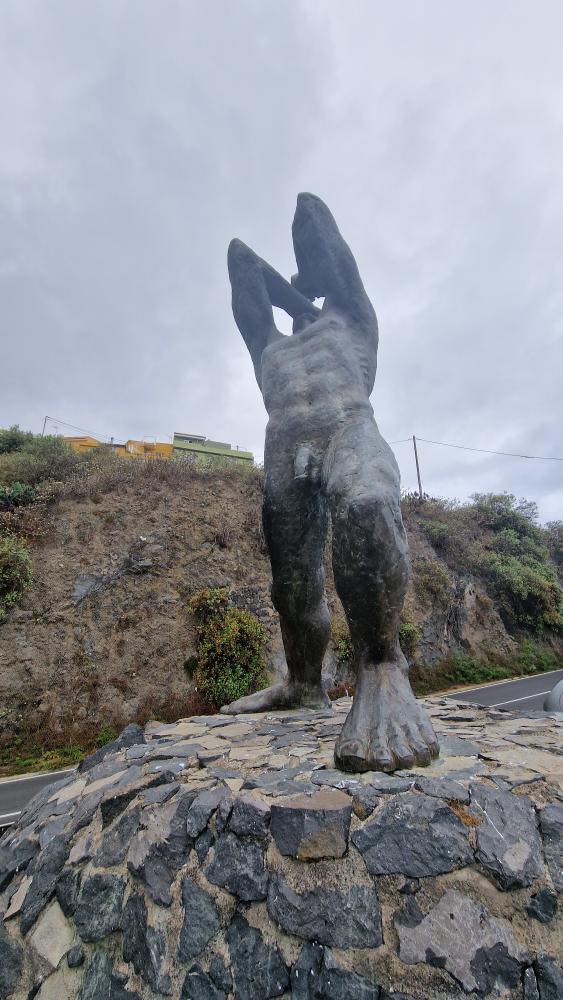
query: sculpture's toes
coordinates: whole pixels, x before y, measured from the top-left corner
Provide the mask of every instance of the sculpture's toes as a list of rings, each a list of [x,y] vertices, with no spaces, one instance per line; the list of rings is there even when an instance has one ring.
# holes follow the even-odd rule
[[[338,767],[349,772],[356,772],[365,771],[370,769],[370,764],[367,754],[367,749],[362,741],[353,737],[339,739],[335,748],[335,761]]]

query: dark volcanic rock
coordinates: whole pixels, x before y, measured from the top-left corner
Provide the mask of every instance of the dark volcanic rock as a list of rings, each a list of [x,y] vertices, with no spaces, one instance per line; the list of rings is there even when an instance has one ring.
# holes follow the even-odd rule
[[[94,864],[98,867],[111,867],[121,863],[127,855],[132,838],[137,832],[139,826],[141,807],[137,805],[126,813],[108,829],[104,831],[100,845],[93,859]]]
[[[330,1000],[379,1000],[380,994],[379,986],[354,972],[340,968],[334,960],[330,952],[326,951],[324,958],[324,965],[321,975],[319,992],[311,994],[317,1000],[323,1000],[323,998],[330,998]]]
[[[544,924],[549,923],[555,915],[557,910],[557,896],[546,887],[533,895],[529,903],[526,907],[526,912],[533,918]]]
[[[268,895],[268,914],[286,932],[308,940],[339,948],[375,948],[383,943],[379,902],[375,889],[371,886],[354,886],[346,890],[322,887],[302,893],[295,892],[278,873],[271,877]]]
[[[71,868],[64,868],[56,883],[56,896],[65,916],[72,916],[75,910],[80,892],[81,882],[81,873],[79,869]]]
[[[69,968],[79,967],[84,963],[85,957],[85,953],[83,947],[80,945],[75,945],[67,953],[66,957]]]
[[[291,992],[292,1000],[313,1000],[318,994],[321,981],[321,975],[324,959],[324,949],[320,944],[307,942],[302,948],[298,960],[291,968]]]
[[[431,778],[424,776],[419,776],[415,782],[415,788],[427,795],[448,800],[458,801],[464,804],[468,804],[470,800],[469,790],[463,786],[460,782],[446,776],[442,778]]]
[[[204,873],[210,882],[227,889],[240,899],[247,902],[265,899],[267,894],[268,874],[265,865],[263,849],[257,844],[240,840],[232,833],[227,832],[221,835],[217,841],[213,860]]]
[[[21,909],[21,928],[23,933],[27,933],[39,915],[54,894],[57,881],[69,854],[69,848],[67,840],[63,838],[54,838],[36,859],[33,865],[33,879],[27,893]]]
[[[249,796],[239,796],[235,801],[228,823],[228,829],[238,836],[246,836],[258,839],[267,839],[270,820],[270,808],[260,800]]]
[[[4,839],[4,842],[0,848],[0,892],[6,887],[16,873],[25,869],[38,852],[39,848],[39,842],[37,837],[25,836],[18,834],[11,840]]]
[[[370,874],[386,874],[401,873],[414,878],[440,874],[471,863],[473,859],[466,828],[448,806],[437,799],[421,794],[410,792],[388,802],[378,813],[375,819],[353,834],[352,841],[362,854]]]
[[[206,827],[209,820],[221,801],[229,795],[228,789],[223,786],[218,785],[213,788],[204,791],[197,795],[192,804],[188,812],[186,824],[188,836],[194,838],[201,834]]]
[[[536,813],[528,796],[518,796],[475,782],[471,787],[471,803],[481,811],[483,821],[476,829],[476,858],[494,878],[500,888],[506,890],[528,886],[542,872],[542,857],[541,840],[537,827]]]
[[[10,938],[2,923],[0,923],[0,998],[6,998],[10,996],[15,989],[20,979],[23,962],[23,950],[20,944]]]
[[[124,987],[123,977],[113,973],[112,962],[108,955],[101,951],[95,951],[90,961],[77,1000],[140,1000],[139,994],[131,992]]]
[[[117,876],[102,873],[93,875],[83,881],[74,912],[74,921],[78,932],[83,941],[89,942],[96,941],[121,928],[121,916],[123,899],[125,888],[125,880]]]
[[[536,977],[533,968],[527,968],[524,973],[523,980],[523,1000],[539,1000],[539,994]]]
[[[232,991],[233,986],[231,973],[223,961],[218,955],[214,955],[211,961],[209,969],[209,974],[216,985],[227,994]]]
[[[177,872],[187,859],[187,854],[193,843],[187,832],[186,825],[187,814],[195,796],[193,792],[181,791],[162,806],[147,807],[145,819],[145,809],[141,820],[147,824],[147,828],[139,831],[132,841],[129,850],[127,860],[129,870],[144,882],[152,899],[161,905],[169,906],[172,900],[171,893],[171,886]]]
[[[545,954],[537,955],[534,965],[540,1000],[560,1000],[563,995],[563,968],[558,964],[554,958]]]
[[[184,918],[179,940],[178,955],[181,961],[187,962],[199,954],[219,929],[220,921],[218,910],[211,895],[199,886],[190,878],[186,876],[182,883],[182,900],[184,908]]]
[[[349,796],[337,790],[325,788],[311,796],[301,795],[275,802],[271,808],[271,832],[280,853],[303,860],[342,857],[347,849],[352,807],[352,803]]]
[[[545,807],[540,814],[540,827],[543,840],[546,860],[553,883],[559,893],[563,893],[563,805],[552,804]]]
[[[84,773],[90,771],[96,766],[103,761],[107,755],[132,746],[137,745],[144,744],[145,740],[143,727],[134,723],[127,726],[119,736],[113,741],[100,748],[80,763],[77,769],[79,773]]]
[[[180,1000],[226,1000],[227,995],[224,991],[217,987],[210,975],[204,972],[198,965],[194,964],[189,970],[185,978],[180,996]]]
[[[133,893],[127,901],[123,914],[123,957],[126,962],[132,962],[135,970],[153,990],[167,995],[171,993],[170,977],[162,969],[166,953],[165,937],[161,930],[148,925],[146,904],[140,893]]]
[[[486,996],[490,994],[497,986],[512,988],[516,987],[520,980],[521,974],[521,961],[509,954],[505,944],[498,943],[489,948],[483,947],[478,949],[470,964],[471,971],[477,983],[479,992]]]
[[[211,830],[207,829],[195,840],[194,848],[197,854],[200,864],[203,864],[211,847],[212,847],[215,842],[215,838]]]
[[[259,931],[249,925],[243,917],[237,913],[228,928],[226,938],[229,948],[236,997],[241,999],[264,1000],[283,995],[289,984],[289,974],[278,948],[265,943]]]

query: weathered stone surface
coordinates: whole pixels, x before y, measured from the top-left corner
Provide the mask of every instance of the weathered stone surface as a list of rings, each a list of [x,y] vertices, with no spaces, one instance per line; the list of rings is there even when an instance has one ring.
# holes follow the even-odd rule
[[[49,964],[53,969],[57,967],[61,959],[67,952],[74,942],[74,933],[72,927],[65,917],[58,902],[54,899],[39,917],[29,936],[29,940],[35,952]]]
[[[33,877],[21,909],[21,924],[22,932],[25,933],[31,928],[37,917],[53,896],[58,877],[68,857],[69,851],[68,842],[63,838],[55,838],[46,847],[36,859],[29,872]]]
[[[125,880],[117,876],[106,874],[95,874],[83,880],[74,912],[74,921],[78,932],[83,941],[89,942],[96,941],[121,928],[122,905],[125,888]]]
[[[553,803],[547,806],[540,812],[540,826],[544,847],[546,861],[554,885],[559,893],[563,893],[563,805]]]
[[[184,917],[179,939],[178,956],[182,962],[187,962],[200,954],[207,944],[220,928],[220,919],[217,907],[211,895],[203,889],[191,877],[185,877],[182,883],[182,901],[184,909]]]
[[[533,968],[527,968],[524,973],[523,980],[523,1000],[540,1000],[536,977]]]
[[[228,823],[228,829],[238,836],[249,837],[256,839],[265,839],[268,835],[271,811],[269,806],[258,799],[245,795],[241,795],[235,800]]]
[[[187,815],[186,825],[188,836],[194,838],[201,834],[206,827],[209,820],[221,801],[229,795],[228,790],[223,786],[218,785],[213,788],[204,791],[197,795],[192,804]]]
[[[237,913],[231,923],[226,934],[230,955],[236,998],[252,998],[252,1000],[264,1000],[283,995],[289,984],[289,974],[278,949],[274,946],[266,944],[258,930],[250,926],[243,916]]]
[[[542,870],[542,847],[533,805],[527,796],[518,796],[474,782],[471,787],[471,804],[480,810],[484,821],[476,828],[476,858],[493,877],[500,888],[506,890],[530,885]]]
[[[549,923],[555,916],[557,909],[557,896],[547,888],[544,888],[535,893],[526,907],[526,912],[534,919],[545,924]]]
[[[560,1000],[563,995],[563,969],[553,957],[545,954],[540,954],[534,962],[534,967],[540,1000]]]
[[[142,806],[138,805],[126,812],[104,832],[98,849],[92,860],[97,867],[112,867],[121,863],[127,855],[132,838],[138,832]]]
[[[192,840],[188,836],[186,825],[186,816],[195,797],[194,791],[182,790],[162,806],[148,807],[146,817],[143,811],[142,822],[146,823],[147,828],[140,831],[132,840],[127,857],[128,869],[144,882],[152,899],[161,905],[167,906],[171,904],[171,885],[178,870],[186,861],[188,850],[192,845]]]
[[[203,971],[200,966],[194,963],[187,973],[183,985],[180,1000],[226,1000],[227,994],[219,988],[215,984],[210,975]]]
[[[200,864],[203,864],[211,847],[215,844],[215,838],[211,830],[207,829],[195,840],[194,847],[197,854]]]
[[[376,815],[374,819],[352,835],[352,841],[361,852],[369,872],[373,874],[401,873],[411,877],[421,877],[440,874],[468,864],[473,860],[473,853],[470,847],[466,828],[448,806],[439,800],[426,795],[410,792],[388,802]]]
[[[519,981],[523,957],[514,939],[510,926],[506,921],[491,917],[484,906],[477,904],[459,891],[451,889],[444,894],[437,905],[418,923],[413,923],[412,919],[403,922],[399,913],[394,920],[399,937],[399,958],[406,964],[425,962],[445,969],[458,980],[466,991],[479,991],[487,995],[494,986],[513,987]]]
[[[342,857],[347,849],[352,807],[352,803],[349,796],[337,790],[324,788],[312,796],[302,795],[283,799],[271,806],[271,832],[280,853],[303,860]]]
[[[413,788],[415,777],[386,774],[377,772],[371,772],[367,777],[367,783],[381,795],[393,795],[408,791]]]
[[[470,800],[469,789],[464,787],[461,783],[452,778],[445,776],[441,778],[429,778],[425,776],[419,776],[415,782],[415,788],[423,793],[434,797],[438,797],[445,800],[458,801],[464,804],[468,804]]]
[[[304,939],[339,948],[377,948],[382,942],[381,917],[378,897],[375,888],[365,885],[354,885],[350,889],[342,890],[323,886],[301,893],[295,892],[279,874],[272,874],[270,881],[267,906],[270,917],[285,931]]]
[[[145,902],[140,893],[133,893],[128,899],[123,912],[123,957],[126,962],[132,962],[135,971],[152,989],[169,996],[171,992],[170,976],[162,970],[166,954],[166,943],[163,931],[148,924],[147,909]]]
[[[12,939],[3,926],[2,922],[0,922],[0,999],[9,998],[14,991],[19,981],[23,964],[23,948],[18,942]]]
[[[227,889],[240,899],[246,902],[266,899],[268,880],[268,873],[265,867],[264,851],[258,844],[241,840],[232,833],[228,832],[221,835],[216,842],[214,859],[205,871],[207,879],[212,883]]]

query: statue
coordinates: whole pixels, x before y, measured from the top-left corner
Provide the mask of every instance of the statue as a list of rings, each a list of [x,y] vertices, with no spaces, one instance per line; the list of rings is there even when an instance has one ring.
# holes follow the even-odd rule
[[[323,708],[330,704],[321,682],[322,661],[330,636],[330,619],[324,592],[323,556],[330,517],[333,536],[332,558],[336,588],[346,614],[355,654],[356,686],[352,707],[335,746],[335,764],[346,771],[389,770],[427,763],[439,753],[437,740],[428,716],[412,693],[398,635],[408,576],[407,541],[400,510],[400,476],[393,453],[378,431],[369,399],[376,373],[378,330],[375,312],[365,291],[354,258],[327,206],[316,195],[299,194],[292,230],[298,273],[288,282],[240,240],[232,240],[227,256],[234,318],[248,348],[269,417],[266,433],[263,523],[273,573],[272,600],[279,614],[288,670],[288,679],[223,707],[222,711],[231,714],[300,707]],[[293,336],[284,336],[275,326],[272,306],[281,307],[293,318]],[[313,300],[323,297],[325,303],[318,309]]]

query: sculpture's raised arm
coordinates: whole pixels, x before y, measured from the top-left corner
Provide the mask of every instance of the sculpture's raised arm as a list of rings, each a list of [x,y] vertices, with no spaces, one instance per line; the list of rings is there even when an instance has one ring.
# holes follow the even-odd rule
[[[275,326],[272,306],[280,307],[294,318],[306,313],[316,315],[320,312],[300,291],[288,282],[271,266],[240,240],[232,239],[228,251],[228,268],[232,291],[232,305],[234,317],[252,358],[258,382],[260,386],[260,367],[262,352],[271,339],[281,335]]]
[[[309,193],[302,193],[298,196],[292,231],[298,274],[292,278],[292,285],[309,298],[325,297],[330,305],[347,313],[358,323],[377,330],[375,313],[361,280],[355,259],[349,247],[343,238],[329,209],[321,199]]]

